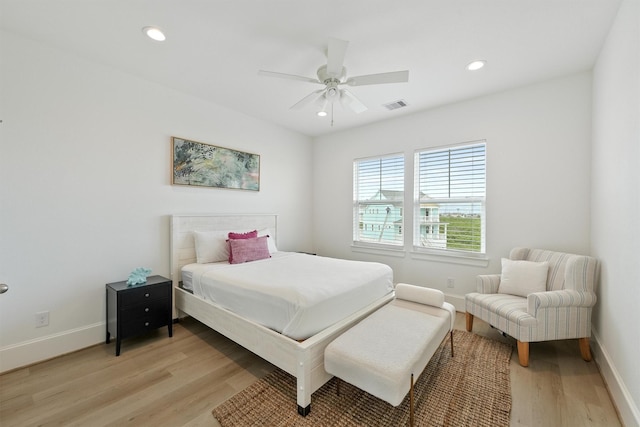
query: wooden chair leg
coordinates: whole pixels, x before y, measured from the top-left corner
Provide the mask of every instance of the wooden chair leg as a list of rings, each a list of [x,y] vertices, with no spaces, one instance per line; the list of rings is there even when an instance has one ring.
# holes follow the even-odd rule
[[[588,362],[592,360],[592,356],[591,354],[589,342],[589,338],[587,337],[583,337],[585,338],[579,338],[579,341],[578,339],[581,355],[583,359],[584,360]]]
[[[518,340],[517,343],[518,356],[520,365],[524,367],[528,367],[529,361],[529,342],[522,342]]]
[[[468,312],[466,312],[466,330],[469,332],[473,331],[472,330],[473,325],[474,315]]]

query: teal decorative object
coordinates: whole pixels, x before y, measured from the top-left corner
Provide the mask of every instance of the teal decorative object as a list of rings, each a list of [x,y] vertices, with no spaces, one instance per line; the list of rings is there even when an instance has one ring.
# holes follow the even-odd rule
[[[139,267],[134,270],[129,276],[128,281],[127,279],[127,284],[131,286],[131,285],[144,284],[147,280],[147,276],[151,273],[152,269],[143,268]]]

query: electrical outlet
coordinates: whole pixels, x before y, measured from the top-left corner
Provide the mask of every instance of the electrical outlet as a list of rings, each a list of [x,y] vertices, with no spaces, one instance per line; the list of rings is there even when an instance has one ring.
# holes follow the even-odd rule
[[[35,325],[37,328],[47,326],[49,325],[49,311],[45,311],[43,312],[39,312],[35,314]]]
[[[454,288],[455,286],[455,279],[451,277],[450,276],[447,280],[447,287],[450,288]]]

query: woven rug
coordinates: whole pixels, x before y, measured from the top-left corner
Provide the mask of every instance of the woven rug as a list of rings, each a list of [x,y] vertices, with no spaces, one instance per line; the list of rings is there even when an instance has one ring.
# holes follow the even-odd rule
[[[511,396],[509,366],[512,349],[509,345],[460,330],[454,330],[454,358],[450,353],[450,340],[445,338],[414,386],[415,410],[415,426],[483,426],[490,427],[509,426],[511,406]],[[214,409],[213,415],[223,427],[240,426],[386,426],[394,427],[409,425],[409,397],[395,407],[343,381],[340,386],[340,396],[336,392],[336,378],[331,380],[312,395],[311,412],[306,418],[297,414],[295,378],[281,370],[277,369]]]

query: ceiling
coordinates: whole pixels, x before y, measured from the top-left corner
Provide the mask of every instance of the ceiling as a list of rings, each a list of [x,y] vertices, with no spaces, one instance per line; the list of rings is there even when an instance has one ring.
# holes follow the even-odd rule
[[[591,69],[619,6],[620,0],[328,0],[320,1],[280,0],[0,0],[0,28],[97,62],[310,136],[317,136],[515,87]],[[350,41],[344,63],[350,76],[409,69],[409,83],[354,87],[350,89],[369,109],[357,114],[336,104],[333,124],[330,117],[318,118],[313,107],[297,111],[288,109],[309,93],[322,87],[310,83],[259,76],[258,69],[315,77],[317,68],[326,63],[326,49],[329,36]],[[152,41],[142,34],[142,26],[159,26],[168,38],[163,42]],[[476,59],[487,60],[486,68],[473,72],[467,71],[464,66]],[[407,101],[408,107],[390,111],[382,105],[399,100]]]

